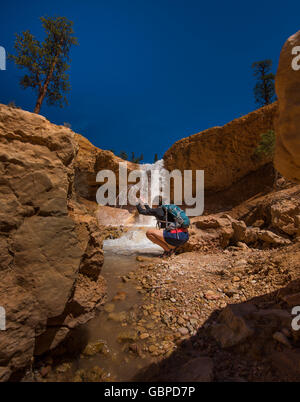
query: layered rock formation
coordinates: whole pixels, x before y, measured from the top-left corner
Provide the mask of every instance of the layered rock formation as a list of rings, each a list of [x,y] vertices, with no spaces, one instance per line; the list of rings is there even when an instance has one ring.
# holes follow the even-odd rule
[[[266,195],[254,198],[249,200],[225,214],[221,213],[210,215],[196,217],[191,219],[190,241],[184,245],[182,251],[200,251],[208,247],[226,248],[230,245],[239,247],[241,249],[247,249],[248,246],[265,249],[289,245],[293,241],[300,236],[300,186],[292,186],[289,188],[272,192]]]
[[[0,105],[0,169],[1,173],[0,192],[0,242],[1,246],[0,267],[0,304],[6,309],[6,331],[0,331],[0,380],[7,380],[12,373],[28,365],[35,354],[39,354],[54,347],[67,336],[71,328],[88,320],[94,314],[95,308],[101,304],[105,294],[105,284],[99,274],[103,260],[101,232],[94,217],[90,216],[85,208],[77,203],[74,190],[75,162],[78,146],[73,132],[67,128],[51,124],[44,117],[19,110]]]
[[[271,157],[255,158],[254,152],[261,138],[261,134],[274,129],[274,118],[277,112],[277,104],[274,103],[234,120],[222,127],[214,127],[180,140],[175,143],[164,155],[165,167],[171,171],[175,169],[183,170],[205,170],[205,183],[206,207],[211,203],[210,194],[223,191],[225,196],[219,195],[219,198],[227,202],[229,208],[233,206],[234,202],[238,203],[261,191],[267,185],[272,184],[273,178],[272,169],[266,168],[271,161]],[[213,209],[215,210],[220,207],[216,204]]]
[[[86,138],[78,134],[75,134],[75,140],[78,145],[78,152],[75,163],[75,188],[78,195],[92,201],[95,201],[97,189],[98,189],[100,184],[96,182],[96,176],[99,171],[104,169],[113,171],[116,175],[116,181],[118,186],[119,163],[124,161],[124,160],[116,156],[110,151],[100,149],[91,144]],[[131,162],[127,161],[127,165],[128,173],[133,170],[138,169],[138,165]]]
[[[295,182],[300,182],[300,133],[299,129],[300,119],[300,110],[299,106],[300,102],[300,60],[296,61],[296,56],[299,55],[299,51],[293,53],[293,49],[300,46],[300,31],[289,38],[283,46],[280,56],[279,64],[276,76],[276,91],[279,102],[279,116],[276,122],[276,148],[274,161],[276,167],[282,175]]]

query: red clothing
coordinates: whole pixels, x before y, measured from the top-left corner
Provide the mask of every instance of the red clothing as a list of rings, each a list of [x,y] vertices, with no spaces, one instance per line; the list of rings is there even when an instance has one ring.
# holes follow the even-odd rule
[[[171,233],[187,232],[188,232],[188,229],[186,228],[177,228],[179,229],[175,229],[168,231]]]

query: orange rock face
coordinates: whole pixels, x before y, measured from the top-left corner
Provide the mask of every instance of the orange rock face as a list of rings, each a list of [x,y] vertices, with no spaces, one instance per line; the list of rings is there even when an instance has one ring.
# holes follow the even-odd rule
[[[86,322],[101,303],[105,295],[105,286],[100,274],[103,259],[101,230],[95,217],[89,215],[85,207],[76,203],[76,195],[74,190],[75,160],[78,146],[75,140],[75,134],[70,129],[49,123],[44,117],[0,104],[0,245],[1,249],[0,264],[0,305],[6,309],[6,331],[0,331],[0,381],[9,379],[11,374],[29,364],[33,355],[40,354],[58,345],[76,325]]]
[[[75,138],[78,145],[78,152],[75,163],[75,183],[76,193],[85,198],[92,201],[96,201],[96,192],[100,185],[100,184],[96,182],[96,176],[99,171],[108,169],[116,173],[117,185],[118,185],[119,162],[124,162],[124,160],[116,156],[110,151],[100,149],[91,144],[87,139],[76,133]],[[138,165],[131,162],[127,162],[128,173],[134,169],[138,169]]]
[[[277,104],[275,103],[257,110],[245,116],[236,119],[222,127],[217,127],[211,128],[178,141],[164,154],[165,167],[169,170],[178,169],[182,171],[187,170],[204,170],[205,178],[205,190],[215,192],[227,189],[239,180],[252,172],[257,170],[271,161],[271,157],[267,157],[263,159],[254,158],[253,154],[260,140],[261,134],[265,133],[269,130],[274,128],[274,117],[277,111]]]
[[[300,100],[300,68],[299,51],[295,51],[296,47],[300,47],[300,31],[288,38],[281,51],[278,69],[276,76],[276,91],[279,102],[279,116],[276,122],[276,146],[274,162],[276,167],[281,174],[292,181],[300,183]],[[298,62],[296,58],[298,54]]]
[[[135,216],[134,214],[129,212],[127,209],[115,208],[107,206],[101,206],[99,205],[97,209],[96,214],[98,221],[99,225],[109,225],[116,226],[123,225],[127,226],[135,223]]]

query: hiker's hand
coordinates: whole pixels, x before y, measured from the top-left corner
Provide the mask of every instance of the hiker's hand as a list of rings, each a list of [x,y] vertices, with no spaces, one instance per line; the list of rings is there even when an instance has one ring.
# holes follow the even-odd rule
[[[141,195],[140,194],[139,200],[140,198],[140,202],[143,206],[144,205],[146,201],[144,197]]]
[[[136,202],[136,207],[138,211],[141,209],[143,209],[143,207],[141,203],[139,201],[137,204]]]

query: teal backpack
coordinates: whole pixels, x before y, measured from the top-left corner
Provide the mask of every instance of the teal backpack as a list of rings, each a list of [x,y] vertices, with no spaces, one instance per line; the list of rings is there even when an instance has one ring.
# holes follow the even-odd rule
[[[166,229],[169,230],[181,228],[188,228],[190,224],[190,220],[182,209],[176,205],[172,204],[168,205],[162,205],[162,207],[165,211],[166,213],[165,225],[166,223]],[[174,218],[174,222],[169,222],[167,221],[168,211]]]

